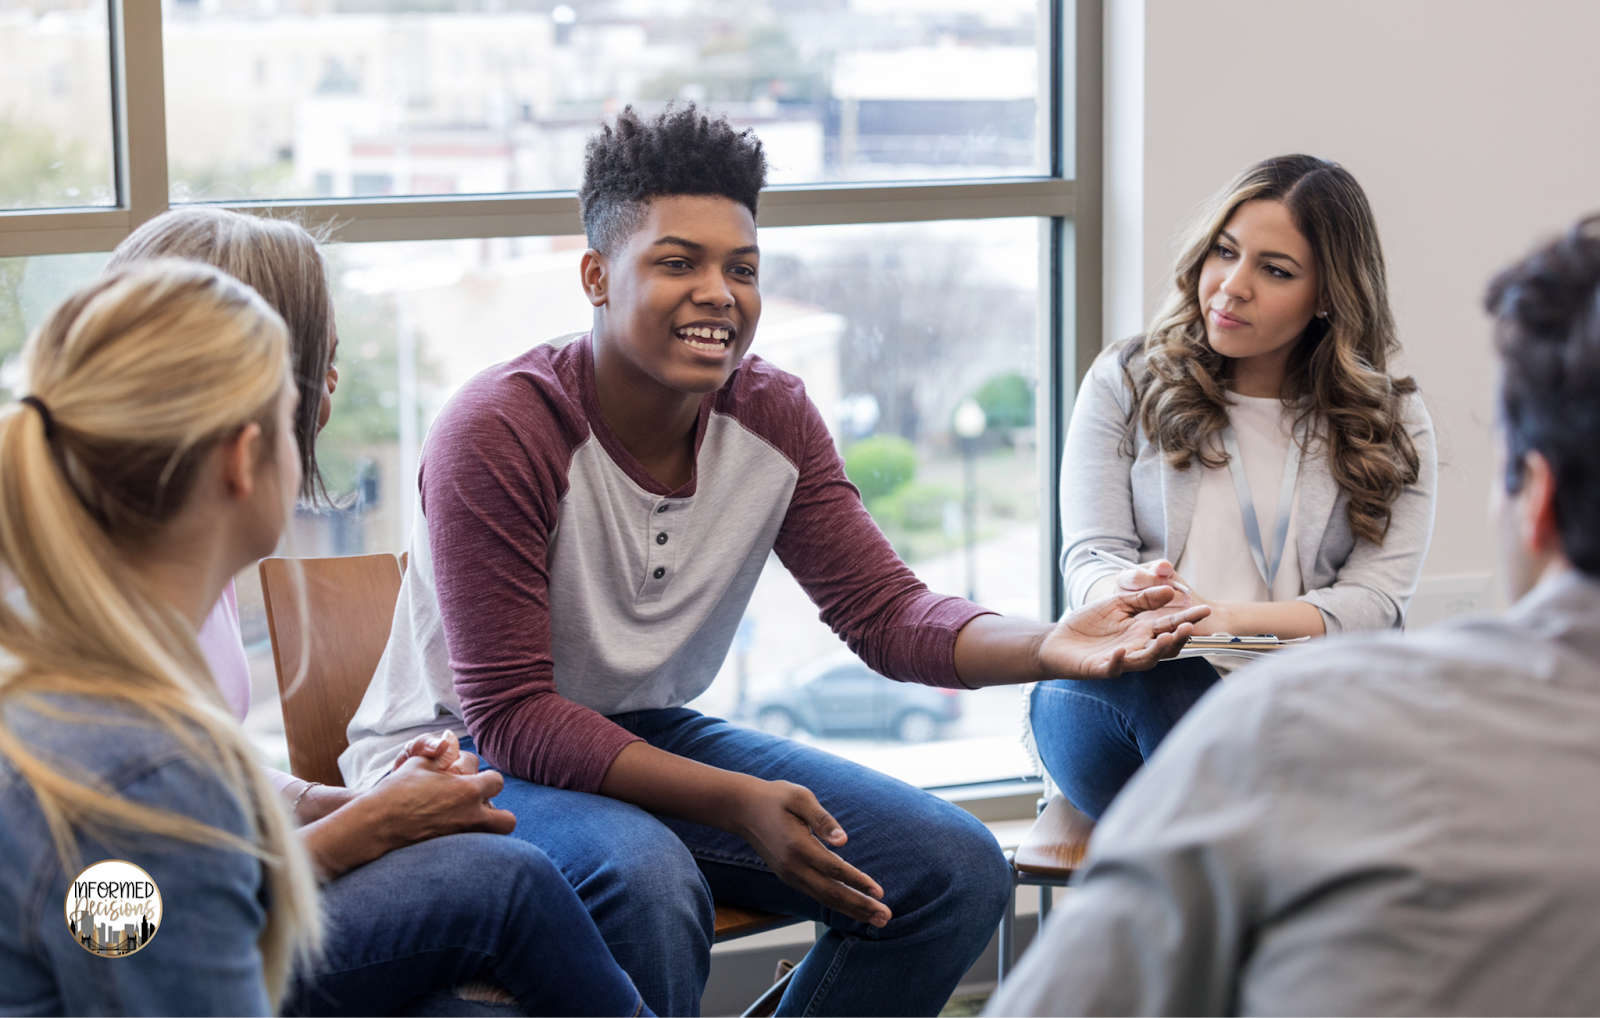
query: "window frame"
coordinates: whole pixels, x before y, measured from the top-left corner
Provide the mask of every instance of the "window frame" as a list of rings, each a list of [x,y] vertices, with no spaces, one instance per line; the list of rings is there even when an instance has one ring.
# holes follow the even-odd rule
[[[1040,441],[1041,549],[1050,555],[1041,570],[1041,608],[1053,620],[1066,608],[1058,564],[1062,543],[1057,489],[1066,425],[1079,384],[1101,348],[1102,296],[1103,0],[1040,0],[1048,53],[1041,90],[1048,112],[1048,175],[931,182],[776,185],[764,191],[758,225],[772,227],[1031,217],[1041,221],[1038,424]],[[0,211],[0,258],[109,251],[138,226],[169,208],[161,0],[109,0],[116,204],[109,208]],[[218,206],[258,214],[298,215],[307,223],[331,223],[331,240],[339,242],[410,241],[581,234],[577,198],[572,191],[525,194],[219,202]]]

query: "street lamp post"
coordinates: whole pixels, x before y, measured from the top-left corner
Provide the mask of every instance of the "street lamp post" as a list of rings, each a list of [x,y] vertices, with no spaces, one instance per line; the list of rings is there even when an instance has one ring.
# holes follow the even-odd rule
[[[976,462],[977,442],[987,428],[987,417],[981,406],[970,396],[958,403],[953,416],[953,430],[961,440],[964,460],[965,486],[964,513],[967,591],[967,600],[976,601],[976,528],[977,494]]]

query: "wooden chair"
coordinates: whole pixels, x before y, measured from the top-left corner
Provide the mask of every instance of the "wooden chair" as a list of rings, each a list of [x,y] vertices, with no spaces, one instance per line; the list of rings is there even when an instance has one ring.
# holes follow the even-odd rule
[[[1039,924],[1041,928],[1052,907],[1054,888],[1066,886],[1084,859],[1095,824],[1057,792],[1048,801],[1040,798],[1038,818],[1015,851],[1006,853],[1012,880],[1011,899],[1001,920],[997,983],[1002,982],[1016,963],[1016,889],[1019,885],[1040,886]]]
[[[304,631],[294,592],[290,559],[270,558],[260,561],[259,569],[280,694],[291,769],[297,777],[336,786],[344,785],[336,760],[347,746],[346,727],[361,701],[387,643],[402,577],[394,555],[374,555],[301,560],[310,633]],[[309,664],[304,680],[290,695],[304,649],[309,644]]]
[[[290,560],[279,558],[262,559],[259,569],[274,656],[292,772],[299,778],[336,786],[344,785],[336,760],[348,745],[346,730],[368,687],[388,640],[402,577],[402,562],[389,554],[302,560],[310,633],[303,631],[294,593]],[[795,918],[761,911],[716,905],[716,942],[730,941],[801,921]],[[309,667],[300,688],[288,695],[299,667],[301,650],[309,638]]]

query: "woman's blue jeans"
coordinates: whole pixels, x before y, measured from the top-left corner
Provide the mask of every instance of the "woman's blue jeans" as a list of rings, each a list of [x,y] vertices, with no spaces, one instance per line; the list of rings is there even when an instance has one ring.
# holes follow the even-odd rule
[[[496,804],[519,817],[515,836],[536,843],[562,870],[583,901],[614,955],[658,1015],[697,1015],[709,967],[714,927],[713,902],[772,911],[826,924],[830,929],[805,956],[778,1006],[779,1015],[934,1015],[987,945],[1007,904],[1010,888],[1007,867],[995,838],[970,814],[926,792],[820,750],[678,707],[612,716],[612,720],[660,749],[712,766],[806,786],[841,824],[850,840],[837,853],[881,884],[893,917],[882,930],[834,912],[777,879],[745,840],[714,828],[657,817],[619,800],[530,783],[509,776]]]
[[[1032,690],[1029,711],[1034,740],[1042,763],[1065,797],[1085,814],[1097,820],[1126,783],[1182,717],[1220,677],[1203,657],[1167,660],[1147,671],[1126,673],[1115,678],[1094,680],[1054,680],[1038,683]]]
[[[567,880],[544,854],[529,844],[503,835],[459,834],[418,843],[389,853],[324,886],[322,897],[327,932],[325,950],[312,978],[298,980],[283,1007],[286,1015],[637,1015],[642,998],[611,955]],[[459,1000],[453,988],[473,979],[497,983],[518,999],[515,1007]]]

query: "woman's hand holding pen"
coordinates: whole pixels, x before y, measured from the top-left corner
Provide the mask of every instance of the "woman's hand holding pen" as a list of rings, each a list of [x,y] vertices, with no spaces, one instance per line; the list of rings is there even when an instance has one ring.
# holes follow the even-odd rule
[[[1119,592],[1134,592],[1160,586],[1169,586],[1175,589],[1179,595],[1166,607],[1171,608],[1187,607],[1193,604],[1205,604],[1210,603],[1196,595],[1191,586],[1178,575],[1172,563],[1164,558],[1142,563],[1138,563],[1098,548],[1090,548],[1088,554],[1105,563],[1117,567],[1120,571],[1114,575],[1115,590]]]
[[[1172,563],[1165,559],[1159,559],[1121,570],[1115,577],[1116,593],[1131,593],[1163,586],[1172,587],[1178,595],[1161,611],[1203,605],[1210,608],[1210,616],[1194,624],[1193,635],[1209,635],[1220,632],[1229,632],[1228,604],[1209,600],[1194,592],[1191,586],[1177,572]]]

